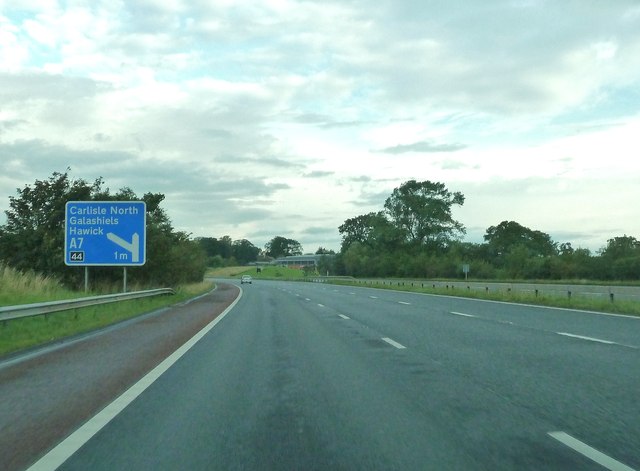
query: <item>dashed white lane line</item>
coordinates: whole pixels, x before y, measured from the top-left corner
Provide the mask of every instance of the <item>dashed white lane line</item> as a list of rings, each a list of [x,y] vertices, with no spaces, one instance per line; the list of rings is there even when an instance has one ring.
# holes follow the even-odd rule
[[[556,432],[547,432],[551,437],[559,441],[570,448],[595,462],[607,469],[611,471],[634,471],[632,468],[610,457],[582,442],[562,431],[558,431]]]
[[[376,296],[369,296],[369,298],[374,299],[378,299],[378,297]]]
[[[382,340],[398,349],[406,349],[406,347],[399,343],[387,337],[383,337]]]
[[[305,298],[305,301],[311,301],[311,299],[309,298]]]
[[[406,305],[410,305],[412,304],[408,302],[398,301],[399,304]]]
[[[476,317],[475,315],[467,314],[459,312],[456,312],[452,311],[451,314],[459,316],[468,317],[472,317],[470,318]]]
[[[342,314],[339,314],[339,318],[340,316],[343,319],[348,320],[351,318],[347,316]]]
[[[612,345],[616,345],[616,342],[595,338],[568,333],[562,332],[555,332],[559,335],[589,341],[595,342]]]
[[[322,304],[318,303],[318,306],[321,307],[326,307]]]

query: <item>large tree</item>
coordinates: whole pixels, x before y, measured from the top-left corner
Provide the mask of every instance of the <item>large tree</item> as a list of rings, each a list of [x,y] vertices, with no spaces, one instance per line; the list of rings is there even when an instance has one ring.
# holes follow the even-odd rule
[[[490,226],[485,232],[484,239],[488,244],[494,256],[501,255],[505,255],[517,249],[529,257],[538,256],[549,256],[557,254],[557,245],[554,243],[549,235],[541,231],[533,230],[514,221],[503,221],[496,226]]]
[[[372,249],[381,250],[390,250],[396,247],[401,237],[399,233],[396,229],[386,218],[383,212],[373,212],[347,219],[338,229],[342,237],[341,252],[344,253],[353,244],[357,242],[361,245]]]
[[[235,240],[232,245],[233,251],[233,256],[239,264],[243,265],[252,262],[256,261],[258,256],[260,252],[260,249],[252,244],[248,239]]]
[[[452,218],[452,209],[454,205],[463,206],[465,198],[461,192],[450,192],[443,183],[438,182],[409,180],[393,191],[384,204],[385,212],[391,223],[402,232],[405,240],[409,245],[417,247],[425,246],[434,249],[439,249],[448,245],[453,241],[459,239],[465,232],[464,225]]]
[[[617,279],[621,280],[640,279],[640,241],[631,236],[624,235],[612,238],[607,241],[607,246],[600,250],[602,263],[602,277]]]
[[[606,246],[600,250],[600,255],[610,260],[614,260],[636,256],[640,256],[640,241],[634,237],[625,235],[623,236],[619,236],[608,240]]]
[[[55,173],[46,180],[36,180],[34,184],[17,190],[18,196],[9,196],[9,209],[5,211],[7,222],[2,228],[2,237],[0,241],[0,259],[18,270],[25,271],[31,270],[48,275],[61,275],[64,268],[64,233],[65,205],[67,201],[96,199],[97,194],[104,198],[104,193],[101,188],[102,180],[98,179],[92,185],[81,179],[72,180],[67,173]]]
[[[284,257],[285,256],[299,255],[303,254],[301,245],[298,241],[281,236],[276,236],[265,244],[265,250],[267,255],[274,258]]]

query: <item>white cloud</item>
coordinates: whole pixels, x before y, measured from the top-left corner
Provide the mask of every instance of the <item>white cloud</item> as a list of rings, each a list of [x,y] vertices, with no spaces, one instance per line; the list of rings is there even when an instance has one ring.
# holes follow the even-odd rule
[[[9,71],[19,70],[28,59],[29,55],[28,48],[19,40],[19,28],[13,24],[5,17],[0,16],[0,70]]]
[[[530,0],[477,2],[458,9],[448,1],[385,0],[379,2],[282,0],[206,2],[202,1],[21,1],[19,5],[0,1],[0,157],[6,173],[0,179],[0,196],[70,164],[90,180],[103,173],[110,186],[127,185],[129,170],[151,169],[135,181],[168,195],[166,202],[180,228],[198,235],[245,237],[284,227],[313,244],[337,249],[340,241],[313,243],[319,227],[337,228],[346,218],[379,208],[393,188],[410,178],[442,181],[451,189],[470,192],[460,218],[465,225],[484,228],[508,218],[558,234],[595,234],[595,239],[616,230],[640,236],[640,210],[620,203],[638,197],[632,182],[640,177],[635,141],[640,129],[638,112],[640,65],[640,15],[634,1],[566,3]],[[210,208],[201,218],[192,210],[209,191],[226,211]],[[567,205],[575,212],[565,218],[557,216],[554,209]],[[229,191],[232,185],[244,186],[247,191]]]

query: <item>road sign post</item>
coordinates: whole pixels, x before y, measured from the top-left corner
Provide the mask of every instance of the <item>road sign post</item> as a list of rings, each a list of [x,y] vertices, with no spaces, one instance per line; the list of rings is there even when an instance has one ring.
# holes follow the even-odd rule
[[[65,264],[69,266],[140,266],[146,263],[146,204],[141,201],[68,201],[65,207]]]

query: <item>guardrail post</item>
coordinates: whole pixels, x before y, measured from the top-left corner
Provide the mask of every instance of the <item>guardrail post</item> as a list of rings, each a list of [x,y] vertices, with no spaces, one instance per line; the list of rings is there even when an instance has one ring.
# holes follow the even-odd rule
[[[537,299],[538,295],[539,290],[537,289],[535,289],[535,296]]]
[[[571,298],[572,293],[569,289],[567,292],[568,296],[569,301]]]
[[[614,301],[614,293],[609,293],[610,302],[613,303]]]

